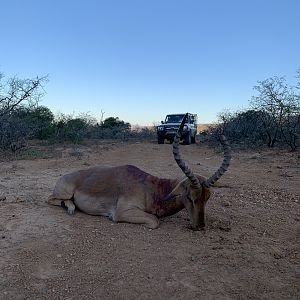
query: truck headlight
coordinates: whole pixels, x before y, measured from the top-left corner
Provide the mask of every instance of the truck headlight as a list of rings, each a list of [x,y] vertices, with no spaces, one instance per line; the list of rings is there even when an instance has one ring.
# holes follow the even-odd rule
[[[158,129],[158,131],[163,131],[164,129],[164,127],[163,126],[159,126]]]
[[[186,125],[184,125],[183,130],[183,131],[187,131],[188,130],[188,126]]]

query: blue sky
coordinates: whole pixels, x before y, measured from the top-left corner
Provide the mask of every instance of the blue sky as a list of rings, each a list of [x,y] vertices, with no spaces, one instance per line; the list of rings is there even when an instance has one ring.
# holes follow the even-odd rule
[[[51,109],[55,113],[89,113],[97,118],[101,117],[101,109],[105,112],[104,117],[115,116],[132,124],[151,125],[162,120],[167,113],[189,112],[197,113],[200,123],[208,123],[216,121],[218,113],[226,109],[235,110],[247,108],[249,99],[254,95],[253,87],[258,81],[273,76],[286,76],[289,82],[293,82],[296,70],[300,67],[300,24],[299,20],[300,0],[210,0],[171,0],[87,0],[83,1],[69,0],[0,0],[0,71],[8,77],[16,75],[22,78],[49,75],[50,82],[45,86],[47,94],[41,103]]]

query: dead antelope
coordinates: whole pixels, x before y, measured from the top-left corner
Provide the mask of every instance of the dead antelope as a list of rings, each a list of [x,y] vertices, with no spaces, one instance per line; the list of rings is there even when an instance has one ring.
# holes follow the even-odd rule
[[[231,158],[229,145],[224,136],[221,140],[224,150],[224,158],[222,164],[213,176],[207,179],[201,176],[195,175],[184,162],[179,153],[179,143],[180,137],[185,121],[185,116],[174,140],[173,147],[173,155],[178,165],[186,176],[183,180],[169,179],[158,178],[147,173],[132,165],[128,165],[113,167],[98,166],[87,169],[74,172],[63,176],[58,180],[53,193],[48,200],[49,204],[67,207],[69,214],[74,214],[75,207],[88,214],[105,216],[110,218],[113,222],[125,222],[143,224],[149,228],[156,229],[159,225],[158,218],[172,215],[185,208],[188,212],[192,229],[197,230],[205,226],[205,222],[204,215],[205,205],[211,194],[210,188],[224,173],[227,169]]]

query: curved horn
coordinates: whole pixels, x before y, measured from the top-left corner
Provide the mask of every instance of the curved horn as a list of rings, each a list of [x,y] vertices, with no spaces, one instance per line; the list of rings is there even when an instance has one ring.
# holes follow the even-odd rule
[[[220,135],[220,140],[224,150],[224,158],[222,163],[218,170],[209,178],[204,182],[202,184],[203,186],[208,187],[212,186],[216,181],[220,179],[220,178],[227,170],[228,169],[231,158],[231,149],[229,145],[229,143],[224,135]]]
[[[201,185],[198,179],[193,173],[190,169],[185,163],[182,159],[179,152],[179,143],[180,139],[183,129],[185,122],[188,116],[188,113],[186,113],[182,121],[180,126],[174,139],[173,146],[173,152],[174,158],[176,162],[181,169],[191,182],[192,186],[193,187],[199,189],[201,188]]]

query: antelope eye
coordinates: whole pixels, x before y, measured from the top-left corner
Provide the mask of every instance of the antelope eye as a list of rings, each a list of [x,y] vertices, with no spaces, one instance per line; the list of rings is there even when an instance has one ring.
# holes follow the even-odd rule
[[[167,195],[165,198],[165,200],[175,200],[178,196],[179,198],[180,194],[170,194],[172,195]]]

